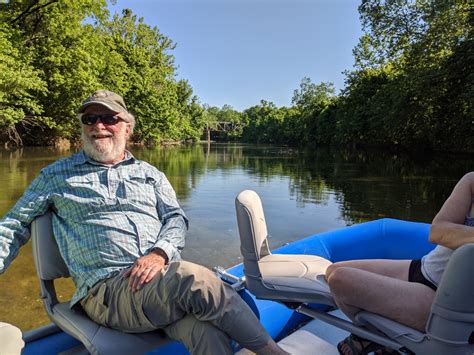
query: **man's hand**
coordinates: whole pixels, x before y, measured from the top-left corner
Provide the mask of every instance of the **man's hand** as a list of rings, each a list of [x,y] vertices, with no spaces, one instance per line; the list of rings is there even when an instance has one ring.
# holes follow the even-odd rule
[[[133,266],[128,269],[123,275],[125,277],[130,277],[129,284],[133,292],[135,292],[143,287],[143,285],[149,282],[162,270],[166,263],[165,259],[160,253],[156,253],[153,251],[149,254],[141,257],[136,260]]]

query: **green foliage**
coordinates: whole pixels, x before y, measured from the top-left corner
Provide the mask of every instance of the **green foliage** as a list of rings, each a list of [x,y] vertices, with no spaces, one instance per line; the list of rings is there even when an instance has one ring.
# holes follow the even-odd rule
[[[332,83],[313,84],[309,78],[303,78],[299,88],[293,92],[293,109],[281,108],[264,101],[259,105],[245,110],[250,122],[243,132],[243,139],[250,142],[274,143],[297,145],[331,144],[352,146],[367,145],[375,146],[474,152],[474,142],[472,138],[474,117],[473,101],[474,95],[474,40],[473,35],[474,13],[468,1],[453,2],[421,0],[363,0],[359,8],[364,33],[354,51],[355,70],[346,73],[346,86],[338,97],[334,96]]]
[[[0,24],[0,127],[4,133],[3,139],[7,139],[21,145],[21,137],[15,127],[17,125],[35,125],[35,114],[37,120],[41,120],[41,116],[43,109],[41,103],[36,99],[36,95],[46,92],[46,87],[45,83],[40,76],[40,72],[33,67],[31,63],[31,52],[21,49],[24,48],[22,39],[18,36],[17,32],[4,24]],[[48,123],[44,119],[43,123]]]
[[[331,83],[326,83],[316,84],[312,83],[310,78],[304,77],[300,84],[300,89],[295,90],[292,99],[292,103],[304,113],[319,113],[326,107],[329,105],[335,93],[334,85]]]
[[[355,51],[356,70],[348,75],[347,85],[336,116],[343,129],[338,131],[340,142],[355,144],[372,144],[410,148],[464,151],[474,151],[474,142],[470,139],[473,119],[472,105],[473,89],[473,65],[472,10],[467,1],[449,3],[428,1],[396,1],[364,0],[360,8],[362,22],[366,31]]]
[[[202,125],[202,110],[188,83],[184,80],[176,81],[173,55],[174,43],[160,32],[157,27],[152,28],[128,9],[110,19],[105,0],[17,0],[0,7],[0,19],[3,25],[0,29],[1,53],[2,60],[0,66],[8,66],[0,75],[0,124],[10,130],[18,133],[18,137],[22,139],[22,131],[17,129],[21,122],[35,122],[44,129],[40,140],[36,133],[34,144],[46,144],[59,137],[77,139],[79,134],[76,117],[76,111],[82,101],[92,92],[101,88],[107,88],[124,96],[129,108],[136,116],[137,123],[134,140],[154,145],[164,140],[198,139]],[[7,135],[4,140],[12,140]]]
[[[248,142],[282,144],[291,144],[296,145],[303,134],[303,129],[301,125],[302,116],[297,108],[276,107],[274,103],[261,100],[260,105],[252,106],[243,112],[247,116],[248,126],[244,127],[243,135],[243,139]]]
[[[231,141],[242,138],[243,127],[247,125],[247,116],[243,113],[236,111],[231,105],[225,105],[221,108],[204,105],[204,118],[202,122],[203,123],[202,127],[209,130],[213,140],[222,141]],[[227,130],[223,131],[217,129],[222,126],[226,124]]]
[[[308,78],[303,78],[299,88],[293,92],[292,107],[279,107],[264,100],[240,113],[226,104],[222,108],[201,106],[187,80],[177,80],[173,54],[175,44],[155,27],[151,27],[127,9],[110,19],[105,0],[13,0],[0,6],[0,124],[3,134],[0,139],[16,143],[50,144],[57,137],[78,138],[78,127],[74,112],[85,97],[96,89],[107,88],[123,95],[137,121],[133,141],[154,144],[165,141],[197,140],[208,127],[214,139],[309,146],[330,144],[351,146],[368,145],[392,147],[474,152],[473,128],[474,116],[474,43],[473,34],[474,12],[468,0],[449,2],[439,0],[362,0],[359,10],[364,33],[353,51],[355,64],[354,70],[346,73],[346,86],[337,97],[331,83],[314,83]],[[212,131],[218,122],[229,122],[235,129],[225,132]]]

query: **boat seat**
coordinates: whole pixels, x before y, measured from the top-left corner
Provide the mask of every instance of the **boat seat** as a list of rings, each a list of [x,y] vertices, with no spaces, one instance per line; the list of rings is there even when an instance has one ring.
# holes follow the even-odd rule
[[[313,255],[271,254],[267,238],[268,234],[263,210],[260,198],[254,191],[245,190],[236,199],[236,208],[241,244],[241,251],[243,256],[244,270],[246,278],[246,286],[257,298],[277,300],[283,302],[309,302],[335,305],[327,283],[324,276],[327,268],[331,263],[328,259]]]
[[[68,269],[61,256],[53,234],[52,225],[52,211],[35,219],[31,226],[34,259],[40,284],[40,290],[46,312],[51,320],[62,330],[80,341],[90,354],[142,354],[158,347],[169,341],[163,332],[158,330],[146,333],[126,333],[99,325],[91,320],[79,306],[70,309],[69,302],[59,303],[54,284],[55,279],[63,277],[70,277]]]
[[[325,270],[331,262],[318,256],[300,255],[286,255],[270,254],[267,238],[267,229],[261,200],[255,191],[245,190],[236,197],[236,209],[247,287],[257,298],[294,303],[302,303],[297,311],[393,349],[421,354],[474,354],[474,284],[471,279],[474,274],[474,243],[465,245],[457,249],[451,257],[437,290],[425,332],[421,332],[379,315],[363,311],[358,313],[354,323],[333,316],[317,309],[312,309],[303,303],[318,303],[335,305],[324,277]]]

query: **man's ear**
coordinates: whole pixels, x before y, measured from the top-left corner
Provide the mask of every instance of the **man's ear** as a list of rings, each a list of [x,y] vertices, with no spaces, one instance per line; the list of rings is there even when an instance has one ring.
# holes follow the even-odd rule
[[[131,127],[128,123],[126,126],[126,130],[125,135],[126,133],[126,139],[128,140],[130,138],[131,134]]]

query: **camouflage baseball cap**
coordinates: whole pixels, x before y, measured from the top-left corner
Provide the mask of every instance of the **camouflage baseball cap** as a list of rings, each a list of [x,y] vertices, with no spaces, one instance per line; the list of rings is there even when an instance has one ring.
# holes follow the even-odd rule
[[[115,112],[123,112],[128,113],[124,100],[121,96],[113,92],[106,90],[97,90],[84,101],[78,111],[78,113],[83,113],[87,107],[94,104],[101,105]]]

